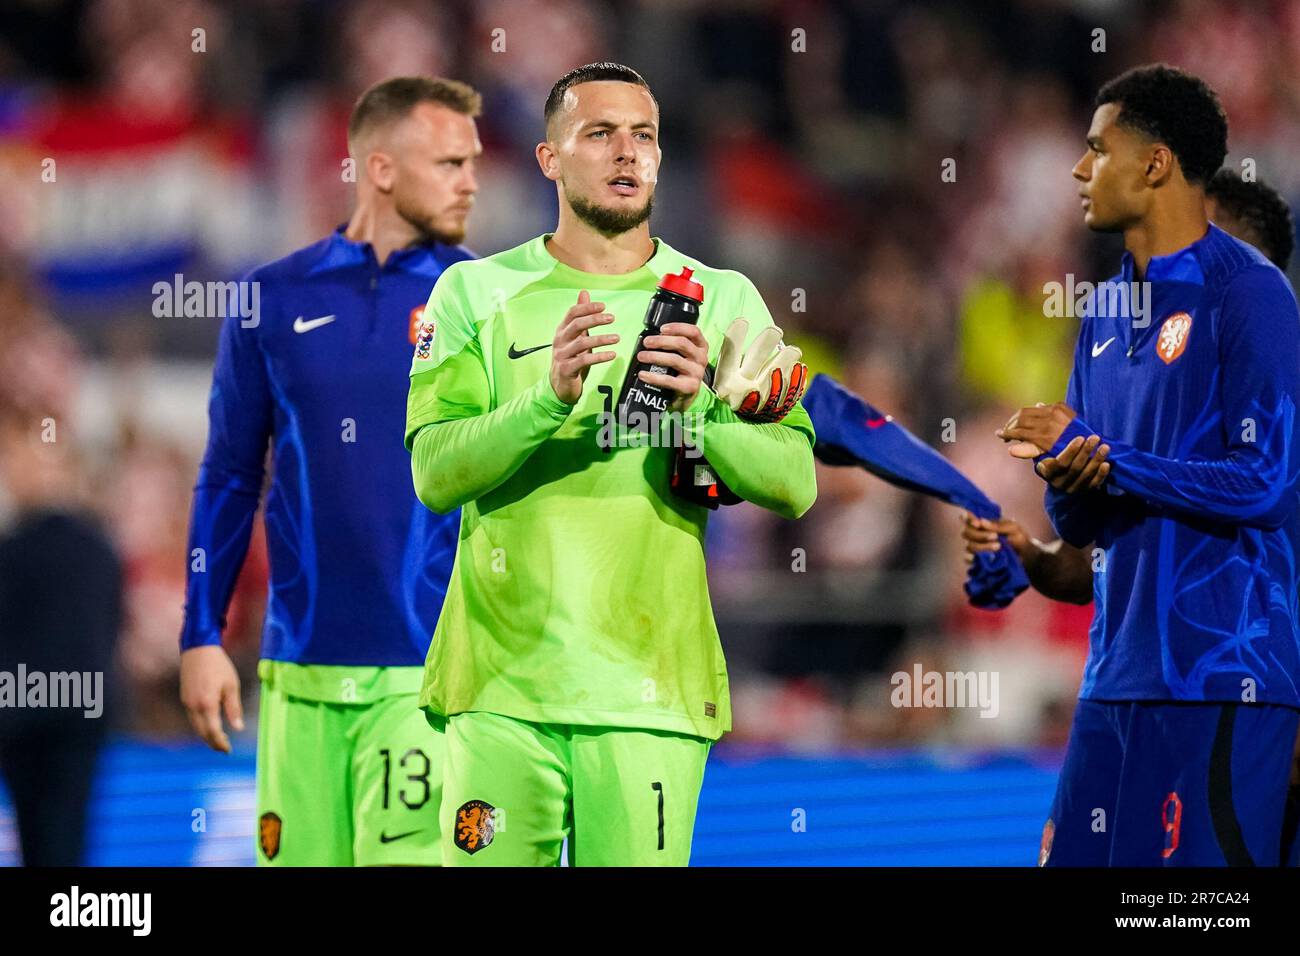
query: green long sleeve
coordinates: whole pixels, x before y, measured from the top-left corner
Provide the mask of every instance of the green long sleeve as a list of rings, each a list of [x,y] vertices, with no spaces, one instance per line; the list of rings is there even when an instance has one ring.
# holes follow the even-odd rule
[[[568,417],[571,408],[555,395],[548,378],[542,378],[533,386],[491,412],[424,425],[415,433],[412,445],[412,474],[417,497],[431,510],[444,515],[489,492],[511,477],[540,444],[552,436]]]
[[[706,386],[702,386],[700,394],[690,408],[685,422],[687,432],[717,475],[740,497],[790,519],[801,517],[814,503],[817,494],[813,450],[815,432],[809,416],[800,402],[780,423],[754,424],[740,418]]]

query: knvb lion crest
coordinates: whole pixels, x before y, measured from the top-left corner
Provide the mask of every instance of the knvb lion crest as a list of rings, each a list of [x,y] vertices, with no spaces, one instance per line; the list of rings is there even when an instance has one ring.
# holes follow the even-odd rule
[[[263,853],[268,860],[272,860],[280,853],[282,820],[275,812],[268,812],[261,815],[259,819],[259,844]]]
[[[1192,318],[1188,312],[1176,312],[1168,317],[1162,325],[1156,343],[1157,354],[1165,364],[1170,364],[1184,352],[1192,324]]]
[[[495,830],[493,815],[496,808],[482,800],[470,800],[462,805],[457,811],[455,824],[454,837],[455,844],[461,849],[471,855],[488,846],[492,841]]]
[[[1049,860],[1054,840],[1054,834],[1055,828],[1053,820],[1048,819],[1044,825],[1040,842],[1040,850],[1038,860],[1038,866],[1042,867],[1046,866]]]

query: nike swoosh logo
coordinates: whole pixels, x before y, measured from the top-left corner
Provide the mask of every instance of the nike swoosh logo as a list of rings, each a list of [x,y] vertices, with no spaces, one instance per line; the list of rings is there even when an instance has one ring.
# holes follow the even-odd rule
[[[551,347],[551,343],[537,346],[522,350],[517,350],[512,342],[508,350],[508,357],[511,359],[517,359],[540,350]]]
[[[423,832],[423,829],[416,830],[391,836],[389,836],[385,833],[381,832],[380,839],[381,844],[386,844],[397,841],[416,834]]]
[[[330,323],[336,320],[336,316],[333,314],[310,320],[304,320],[303,316],[300,316],[295,319],[293,326],[295,332],[301,334]]]
[[[1115,335],[1099,346],[1095,342],[1092,347],[1092,357],[1098,357],[1115,339]]]

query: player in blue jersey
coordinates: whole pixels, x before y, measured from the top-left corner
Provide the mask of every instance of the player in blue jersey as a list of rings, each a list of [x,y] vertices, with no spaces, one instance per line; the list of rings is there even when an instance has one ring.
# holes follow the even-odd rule
[[[1083,156],[1074,168],[1088,228],[1124,234],[1126,251],[1113,287],[1127,292],[1093,297],[1082,320],[1066,402],[1022,408],[1000,433],[1017,458],[1035,457],[1037,473],[1049,482],[1046,507],[1066,544],[1102,549],[1089,654],[1060,781],[1041,845],[1040,862],[1051,865],[1274,865],[1295,863],[1295,803],[1287,800],[1300,720],[1300,632],[1296,619],[1297,469],[1296,397],[1300,390],[1300,313],[1286,280],[1261,252],[1208,223],[1204,188],[1227,154],[1227,122],[1217,98],[1201,80],[1164,65],[1134,69],[1101,88]],[[1080,450],[1099,465],[1092,480],[1080,481],[1061,457]]]
[[[1034,538],[1013,518],[982,519],[966,512],[961,533],[966,543],[966,560],[970,564],[977,553],[998,551],[1003,536],[1018,555],[1034,588],[1051,599],[1086,605],[1093,601],[1093,558],[1089,551],[1067,544],[1058,538],[1045,543]],[[1244,180],[1238,172],[1224,167],[1208,182],[1205,193],[1207,217],[1229,234],[1256,247],[1284,273],[1288,268],[1295,246],[1295,225],[1292,213],[1279,192],[1261,180]],[[1089,483],[1105,477],[1110,467],[1105,464],[1105,453],[1097,454],[1095,448],[1092,454],[1068,451],[1060,456],[1070,480]],[[810,410],[816,426],[816,415]]]
[[[270,444],[274,467],[264,516],[272,573],[258,672],[262,682],[257,769],[258,862],[280,865],[437,865],[442,743],[415,704],[425,658],[454,558],[459,515],[435,516],[415,499],[403,440],[408,372],[423,305],[444,269],[472,255],[460,245],[477,188],[474,166],[481,149],[475,125],[481,97],[466,84],[444,79],[405,76],[379,83],[359,97],[348,126],[349,151],[356,166],[357,204],[350,221],[326,239],[252,272],[245,281],[258,284],[260,315],[227,319],[221,334],[209,406],[210,431],[194,495],[181,670],[181,697],[196,732],[217,751],[231,749],[221,719],[242,730],[239,680],[221,642],[227,605],[246,553]]]
[[[1226,155],[1227,122],[1213,92],[1195,77],[1163,65],[1135,69],[1106,85],[1098,95],[1086,153],[1074,168],[1089,228],[1123,233],[1126,250],[1115,286],[1126,294],[1094,296],[1083,318],[1066,402],[1021,409],[1000,433],[1017,457],[1035,457],[1052,523],[1067,545],[1100,548],[1090,649],[1062,774],[1041,847],[1040,862],[1053,865],[1294,865],[1297,805],[1292,785],[1300,720],[1300,627],[1297,623],[1296,548],[1300,535],[1296,403],[1300,388],[1300,313],[1285,277],[1259,251],[1207,222],[1203,191]],[[1062,459],[1081,445],[1089,460],[1102,460],[1091,481],[1079,481]]]

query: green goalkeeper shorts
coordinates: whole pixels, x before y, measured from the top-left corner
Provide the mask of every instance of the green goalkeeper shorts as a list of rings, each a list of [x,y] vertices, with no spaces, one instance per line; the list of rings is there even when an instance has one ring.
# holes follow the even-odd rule
[[[446,866],[559,866],[563,842],[567,837],[570,866],[686,866],[689,861],[693,828],[706,760],[713,742],[700,737],[655,730],[534,723],[486,712],[465,712],[446,719],[442,831],[442,863]]]
[[[389,695],[367,704],[340,704],[294,697],[263,683],[259,718],[257,766],[257,861],[259,865],[316,866],[439,865],[437,814],[440,804],[444,738],[428,724],[414,694]]]

